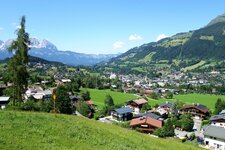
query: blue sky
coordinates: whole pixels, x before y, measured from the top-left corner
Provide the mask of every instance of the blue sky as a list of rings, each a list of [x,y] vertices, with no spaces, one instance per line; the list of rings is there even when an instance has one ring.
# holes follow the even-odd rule
[[[47,39],[56,45],[59,50],[69,50],[84,53],[106,53],[113,53],[124,52],[131,48],[142,44],[151,42],[156,40],[159,35],[162,37],[167,36],[171,36],[177,33],[197,29],[207,24],[210,20],[219,15],[225,13],[225,1],[221,0],[135,0],[38,0],[1,0],[0,19],[0,40],[6,40],[15,37],[15,30],[22,15],[26,15],[26,26],[31,38],[32,37],[36,37],[40,39]]]

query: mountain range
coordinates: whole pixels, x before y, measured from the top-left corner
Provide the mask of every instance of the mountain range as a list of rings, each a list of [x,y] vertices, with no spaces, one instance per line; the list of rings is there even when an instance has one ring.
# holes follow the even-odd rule
[[[31,44],[29,45],[30,49],[29,51],[29,55],[37,57],[48,60],[49,61],[55,61],[64,63],[64,64],[77,66],[78,65],[93,65],[98,63],[107,61],[112,58],[119,55],[120,54],[89,54],[79,53],[71,51],[59,50],[57,48],[54,44],[47,40],[41,40],[34,38],[30,38]],[[8,53],[7,49],[12,42],[14,40],[10,39],[6,41],[5,42],[1,41],[0,42],[0,58],[1,60],[12,56],[12,54]]]
[[[173,36],[162,39],[162,40],[141,45],[142,46],[135,47],[122,54],[117,57],[113,58],[108,62],[97,65],[97,68],[104,68],[111,69],[111,71],[118,71],[125,70],[128,72],[136,67],[136,70],[141,70],[141,68],[151,65],[165,64],[164,66],[186,66],[201,62],[201,65],[204,65],[204,63],[219,62],[223,62],[225,59],[225,14],[224,14],[217,17],[211,21],[205,26],[199,29],[192,31],[187,32],[179,33]]]

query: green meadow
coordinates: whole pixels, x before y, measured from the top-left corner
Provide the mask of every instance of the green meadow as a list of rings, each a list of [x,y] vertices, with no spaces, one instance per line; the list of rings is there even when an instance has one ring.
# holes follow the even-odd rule
[[[83,90],[88,90],[90,93],[91,98],[97,106],[101,107],[104,106],[104,102],[107,94],[111,95],[113,99],[115,104],[122,104],[127,101],[130,100],[137,98],[138,97],[132,94],[117,92],[116,92],[109,90],[105,90],[89,89],[80,89]]]
[[[223,100],[225,100],[225,95],[218,95],[202,94],[198,94],[194,93],[196,94],[191,94],[175,95],[174,94],[173,99],[163,99],[161,98],[157,100],[151,99],[149,99],[149,104],[152,106],[159,104],[166,103],[166,101],[172,103],[178,100],[185,102],[187,104],[197,103],[205,105],[212,111],[214,110],[215,104],[218,98],[220,98]],[[88,89],[80,89],[83,90],[88,90],[90,93],[91,98],[95,103],[97,106],[101,107],[104,105],[104,101],[106,97],[107,94],[111,95],[113,99],[115,104],[124,104],[126,101],[138,98],[138,96],[136,96],[133,94],[126,93],[116,92],[110,90],[106,90]]]
[[[213,111],[215,106],[215,104],[218,98],[222,98],[220,99],[225,100],[225,95],[218,95],[202,94],[186,94],[182,95],[174,95],[174,99],[162,99],[156,100],[150,99],[149,102],[150,105],[153,106],[156,104],[161,104],[166,102],[167,101],[171,103],[176,102],[174,101],[178,100],[182,101],[188,104],[197,103],[205,105],[211,110]]]
[[[10,111],[0,110],[0,149],[8,150],[12,150],[16,149],[21,150],[39,150],[37,149],[46,150],[52,149],[57,150],[100,150],[162,150],[166,149],[171,150],[177,149],[182,150],[194,150],[199,149],[196,145],[192,145],[171,139],[167,139],[155,138],[150,136],[146,134],[143,134],[116,126],[102,123],[92,120],[86,118],[69,115],[63,115],[57,114],[57,115],[46,113],[22,112],[14,111]]]

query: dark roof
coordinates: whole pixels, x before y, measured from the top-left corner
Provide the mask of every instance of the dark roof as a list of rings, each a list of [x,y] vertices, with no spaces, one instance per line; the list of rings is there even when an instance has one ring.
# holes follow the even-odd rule
[[[214,120],[224,119],[225,121],[225,114],[218,114],[220,115],[215,115],[210,118],[210,121],[216,121]]]
[[[158,119],[162,117],[154,113],[150,112],[145,112],[147,113],[141,113],[134,116],[134,118],[144,117],[142,116],[144,116],[153,118],[158,120]]]
[[[205,105],[199,104],[195,104],[196,108],[197,106],[198,108],[203,110],[204,109],[208,109]]]
[[[133,109],[129,107],[123,107],[115,110],[118,114],[122,114],[129,113],[133,112]]]
[[[203,113],[207,113],[209,110],[205,105],[199,104],[194,104],[190,105],[187,105],[181,108],[180,110],[188,108],[195,108],[203,112]]]
[[[208,126],[203,134],[206,136],[216,137],[217,138],[221,139],[225,139],[225,129],[220,127],[214,126]]]
[[[167,103],[159,105],[160,109],[162,107],[165,107],[172,108],[173,104],[169,103]]]

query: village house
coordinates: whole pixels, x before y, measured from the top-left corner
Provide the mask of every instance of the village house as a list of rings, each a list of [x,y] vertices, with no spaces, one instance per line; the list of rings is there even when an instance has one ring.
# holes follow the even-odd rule
[[[208,116],[209,112],[209,110],[205,105],[199,104],[194,104],[190,105],[186,105],[182,107],[179,111],[179,114],[191,114],[192,116],[204,118],[207,116]]]
[[[121,107],[123,108],[116,109],[111,112],[111,116],[113,120],[114,119],[118,121],[127,121],[132,119],[133,115],[133,109],[129,107]]]
[[[225,131],[225,110],[223,110],[220,114],[212,116],[210,119],[210,125],[219,127],[224,128]]]
[[[207,147],[211,149],[222,150],[224,150],[225,148],[225,110],[222,110],[220,114],[212,116],[210,119],[210,125],[207,127],[206,128],[203,134],[204,134],[204,142]]]
[[[35,87],[37,88],[31,87],[29,87],[27,91],[25,93],[25,99],[27,99],[32,96],[36,99],[44,99],[42,100],[50,98],[52,95],[52,90],[47,89],[45,90],[44,90],[40,87]]]
[[[10,97],[6,97],[2,96],[0,98],[0,108],[3,109],[5,108],[10,101],[9,100]]]
[[[163,119],[159,116],[153,113],[149,112],[145,113],[134,116],[135,117],[131,120],[130,125],[133,129],[135,129],[140,132],[147,133],[152,133],[157,129],[162,127],[163,125]]]
[[[139,113],[143,105],[148,103],[148,101],[144,99],[137,99],[135,100],[131,100],[127,102],[126,101],[127,106],[133,109],[134,111],[134,113]]]
[[[207,147],[211,149],[220,150],[224,150],[225,148],[225,129],[222,127],[211,125],[209,125],[205,130],[203,134],[204,134],[204,142]]]

